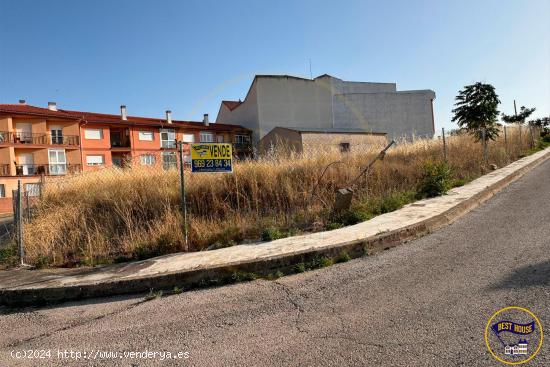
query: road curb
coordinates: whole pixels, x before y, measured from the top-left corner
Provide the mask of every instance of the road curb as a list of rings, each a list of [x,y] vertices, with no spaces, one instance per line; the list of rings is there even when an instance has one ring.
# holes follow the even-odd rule
[[[145,292],[152,290],[171,290],[175,287],[185,290],[204,286],[212,286],[250,279],[254,276],[268,276],[279,270],[285,274],[294,273],[297,263],[311,263],[322,257],[337,259],[344,250],[352,258],[374,254],[402,243],[422,236],[453,222],[492,197],[495,194],[540,164],[550,158],[550,147],[535,160],[516,169],[504,177],[447,210],[441,213],[428,217],[413,224],[391,231],[350,241],[334,243],[319,249],[295,251],[239,263],[150,275],[143,277],[102,281],[89,284],[52,287],[20,287],[0,289],[0,304],[14,307],[64,302],[66,301]]]

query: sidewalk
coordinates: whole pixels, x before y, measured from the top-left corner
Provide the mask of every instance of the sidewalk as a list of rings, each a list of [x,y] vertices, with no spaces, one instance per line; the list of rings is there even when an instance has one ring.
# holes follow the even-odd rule
[[[376,217],[371,220],[340,229],[287,238],[257,245],[241,245],[210,251],[173,254],[136,262],[90,268],[0,271],[0,304],[13,305],[29,305],[111,295],[143,292],[177,287],[185,289],[207,284],[215,284],[216,280],[225,278],[237,271],[266,275],[277,270],[287,270],[297,263],[309,261],[317,256],[336,256],[343,250],[353,257],[374,253],[430,232],[457,219],[480,204],[536,166],[550,157],[550,147],[488,174],[462,187],[453,189],[445,196],[420,201],[410,204],[399,210]]]

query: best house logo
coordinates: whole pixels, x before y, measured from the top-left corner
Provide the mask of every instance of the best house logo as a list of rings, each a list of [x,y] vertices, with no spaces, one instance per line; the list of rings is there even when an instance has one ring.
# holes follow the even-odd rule
[[[539,351],[542,345],[543,339],[543,329],[541,323],[534,313],[525,308],[512,306],[497,311],[489,320],[486,326],[485,333],[485,341],[488,349],[494,358],[503,363],[510,365],[516,365],[526,363],[533,359]]]

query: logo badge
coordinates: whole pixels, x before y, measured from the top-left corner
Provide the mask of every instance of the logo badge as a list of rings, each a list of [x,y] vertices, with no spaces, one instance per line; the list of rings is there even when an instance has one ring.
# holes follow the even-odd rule
[[[512,306],[497,311],[489,320],[486,326],[485,333],[485,341],[488,349],[494,358],[503,363],[511,365],[516,365],[526,363],[533,359],[539,351],[542,345],[543,339],[543,329],[539,319],[529,310],[525,308]]]

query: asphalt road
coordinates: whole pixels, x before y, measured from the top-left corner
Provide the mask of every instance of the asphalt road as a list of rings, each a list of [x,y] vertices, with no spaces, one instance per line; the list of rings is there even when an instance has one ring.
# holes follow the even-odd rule
[[[15,312],[3,309],[0,319],[0,366],[36,365],[73,366],[97,365],[136,366],[162,365],[171,366],[360,366],[499,366],[486,349],[483,334],[488,318],[498,309],[512,305],[527,307],[538,315],[546,329],[550,331],[550,160],[455,223],[423,238],[374,256],[272,281],[261,280],[229,286],[194,291],[147,301],[142,297],[104,299],[66,304],[51,308],[31,309]],[[124,352],[164,351],[188,353],[188,359],[132,359],[128,358],[92,360],[59,359],[58,349],[82,353],[100,350]],[[9,353],[23,350],[51,350],[52,357],[45,359],[13,359]],[[550,342],[546,340],[540,353],[528,366],[550,366]]]

